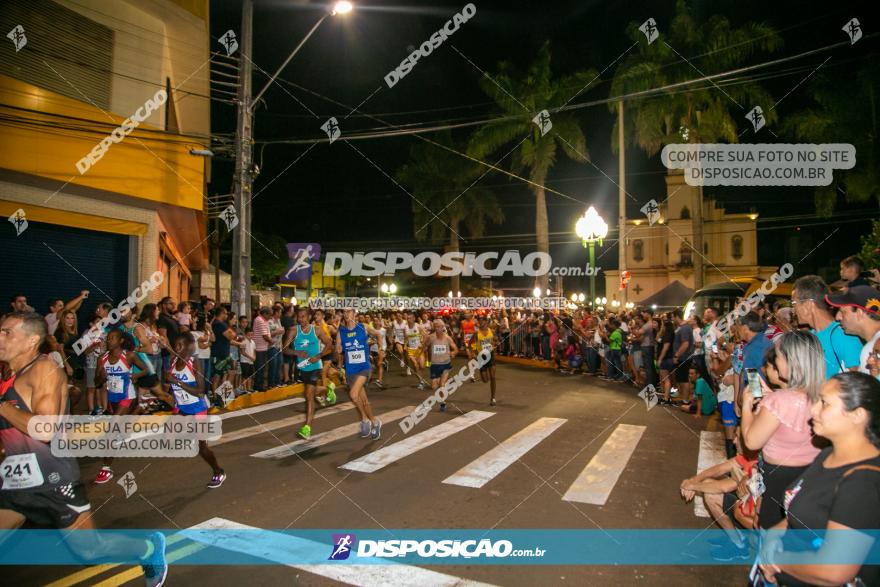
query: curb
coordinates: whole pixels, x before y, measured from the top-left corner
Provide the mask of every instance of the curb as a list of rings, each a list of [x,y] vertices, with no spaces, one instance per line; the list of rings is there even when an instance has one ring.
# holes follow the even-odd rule
[[[222,414],[237,411],[243,409],[304,395],[305,386],[301,383],[294,384],[280,387],[268,390],[264,392],[255,392],[237,397],[227,406],[223,409],[212,407],[209,411],[210,414]],[[332,376],[331,379],[337,386],[341,385],[338,376]]]
[[[549,369],[555,370],[556,368],[552,362],[537,361],[532,359],[510,357],[504,356],[496,356],[495,358],[496,362],[508,363],[531,367]]]

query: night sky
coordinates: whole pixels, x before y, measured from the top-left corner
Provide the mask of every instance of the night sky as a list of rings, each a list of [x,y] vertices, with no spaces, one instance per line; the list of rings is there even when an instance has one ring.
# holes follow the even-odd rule
[[[382,78],[467,2],[358,2],[352,14],[328,19],[281,74],[284,82],[269,89],[255,116],[255,160],[262,165],[254,192],[269,186],[253,201],[254,233],[280,236],[288,242],[320,242],[325,250],[422,250],[430,246],[414,240],[410,197],[388,178],[408,160],[410,147],[422,141],[412,135],[352,142],[360,153],[342,141],[315,146],[286,171],[282,172],[310,146],[272,143],[279,140],[324,138],[320,125],[332,115],[340,121],[343,134],[381,128],[382,124],[356,113],[344,119],[351,109],[370,97],[358,110],[397,125],[453,122],[485,118],[497,112],[479,86],[480,69],[493,73],[502,59],[525,68],[545,41],[550,40],[553,71],[561,75],[581,69],[603,70],[633,42],[623,33],[628,23],[654,17],[662,34],[674,11],[676,2],[616,2],[582,0],[538,2],[475,2],[477,14],[390,90]],[[807,259],[802,270],[827,272],[844,255],[858,252],[855,235],[868,232],[868,218],[878,216],[877,200],[856,205],[839,198],[834,218],[816,218],[812,188],[706,188],[707,195],[718,197],[730,212],[759,211],[759,263],[784,264],[787,251],[817,245],[836,228],[840,230]],[[561,155],[546,184],[578,199],[579,203],[547,193],[554,265],[584,264],[585,252],[573,231],[574,221],[592,203],[612,226],[617,214],[617,156],[611,152],[613,113],[604,104],[577,110],[593,164],[575,164]],[[765,21],[780,30],[785,45],[770,56],[756,55],[750,64],[778,58],[847,40],[841,28],[853,15],[860,19],[867,37],[872,31],[870,2],[833,2],[712,0],[688,2],[695,17],[722,13],[735,25],[752,20]],[[283,0],[256,0],[254,14],[254,62],[265,71],[273,72],[321,15],[321,4]],[[479,184],[492,189],[504,208],[506,222],[488,228],[488,239],[467,239],[462,250],[519,248],[524,252],[534,248],[534,203],[526,184],[491,172]],[[658,155],[650,158],[637,148],[627,148],[627,190],[641,202],[665,199],[664,170]],[[869,37],[850,51],[836,50],[798,60],[796,65],[818,65],[830,55],[832,59],[818,74],[846,78],[877,56],[878,40]],[[230,28],[240,35],[241,3],[225,0],[211,2],[211,33],[215,40]],[[233,160],[218,155],[213,162],[210,194],[231,193]],[[232,135],[235,129],[235,107],[214,101],[212,109],[212,133]],[[781,119],[809,104],[808,80],[778,105]],[[806,76],[802,74],[769,79],[764,85],[777,100],[791,90]],[[608,98],[613,65],[575,102]],[[605,243],[599,266],[616,268],[617,252],[613,243]],[[255,71],[254,93],[263,86],[268,76]],[[638,205],[629,200],[627,215],[638,215]],[[463,140],[472,129],[454,131]]]

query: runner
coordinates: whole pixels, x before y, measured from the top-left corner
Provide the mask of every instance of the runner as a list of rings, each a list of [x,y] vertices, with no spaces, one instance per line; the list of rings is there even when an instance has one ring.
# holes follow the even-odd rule
[[[495,353],[498,342],[495,338],[494,333],[488,326],[488,320],[486,316],[479,317],[479,328],[476,333],[473,348],[474,354],[478,353],[485,349],[491,353],[489,360],[480,368],[480,375],[483,383],[489,382],[491,391],[490,406],[496,406],[496,382]]]
[[[463,341],[463,346],[466,352],[468,361],[474,359],[473,344],[475,329],[475,324],[470,312],[464,312],[464,319],[460,322],[461,326]],[[470,381],[475,383],[476,381],[474,376],[472,376]]]
[[[380,335],[371,347],[371,357],[375,352],[375,362],[378,376],[374,384],[381,389],[384,388],[383,380],[385,369],[385,359],[387,348],[387,330],[385,327],[384,320],[381,315],[377,315],[372,326]]]
[[[61,416],[68,413],[67,382],[64,372],[38,352],[47,335],[47,326],[42,316],[31,312],[13,312],[5,317],[0,328],[0,361],[7,363],[14,374],[0,384],[0,439],[5,450],[5,458],[0,467],[0,529],[16,530],[27,520],[39,525],[50,525],[59,529],[96,530],[90,506],[75,458],[60,458],[52,455],[48,445],[29,436],[28,425],[32,416]],[[165,581],[168,569],[165,557],[165,538],[160,532],[152,533],[146,541],[116,535],[112,541],[100,538],[96,532],[66,532],[64,542],[72,551],[90,563],[126,561],[134,556],[140,559],[147,587],[160,587]]]
[[[424,354],[429,357],[431,363],[430,370],[431,385],[434,392],[439,388],[446,385],[451,369],[452,357],[458,353],[458,349],[453,339],[447,332],[446,326],[442,320],[436,318],[434,322],[433,333],[426,337],[424,345]],[[446,411],[446,403],[440,402],[440,412]]]
[[[296,365],[301,375],[305,388],[307,403],[307,418],[297,435],[308,441],[311,435],[311,426],[314,419],[316,394],[326,394],[326,401],[331,405],[336,403],[335,385],[332,381],[328,381],[326,386],[318,386],[322,368],[321,358],[332,354],[331,338],[322,330],[310,324],[309,310],[305,307],[300,307],[296,315],[298,324],[291,330],[291,334],[295,334],[293,341],[285,341],[285,347],[289,346],[294,349],[294,353],[298,360]]]
[[[173,394],[176,413],[198,418],[206,416],[210,405],[206,396],[206,384],[203,374],[193,366],[193,356],[195,352],[195,340],[192,334],[188,332],[181,332],[173,344],[175,358],[172,362],[167,378],[165,388],[168,394]],[[227,477],[224,470],[220,467],[214,454],[205,440],[199,440],[199,454],[212,469],[212,479],[206,486],[210,489],[219,488]],[[167,401],[171,401],[170,396]]]
[[[405,334],[407,343],[407,360],[419,381],[417,388],[421,390],[427,388],[421,373],[424,366],[424,355],[422,354],[423,334],[422,328],[415,321],[415,316],[412,312],[408,312],[406,316]],[[408,369],[407,374],[411,374],[410,369]]]
[[[107,351],[99,360],[96,371],[96,388],[105,387],[108,411],[115,416],[134,415],[142,413],[137,398],[136,387],[140,387],[137,380],[150,376],[147,366],[138,353],[133,352],[137,345],[131,336],[121,330],[112,330],[107,335],[106,341]],[[114,474],[111,468],[113,457],[105,457],[101,468],[94,481],[97,484],[105,484],[113,478]],[[160,397],[167,396],[160,390],[156,390]],[[166,401],[170,402],[170,397]]]
[[[379,440],[381,433],[381,422],[378,418],[374,418],[365,387],[371,371],[371,367],[368,355],[368,335],[378,336],[378,332],[374,329],[357,322],[354,310],[349,308],[344,310],[344,322],[339,326],[336,348],[338,355],[342,357],[349,384],[349,394],[360,415],[360,434],[362,438],[370,437],[374,440]]]
[[[405,341],[406,321],[402,319],[399,312],[395,312],[393,315],[392,325],[393,335],[393,348],[395,352],[400,359],[400,365],[401,369],[407,368],[408,373],[406,374],[411,375],[411,371],[407,366],[405,362]]]

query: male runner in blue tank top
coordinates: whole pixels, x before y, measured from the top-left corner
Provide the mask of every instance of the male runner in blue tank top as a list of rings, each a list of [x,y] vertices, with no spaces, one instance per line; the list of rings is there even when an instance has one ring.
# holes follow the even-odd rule
[[[77,463],[75,458],[53,456],[48,444],[29,436],[28,425],[33,416],[60,417],[68,412],[67,378],[64,371],[38,351],[47,337],[47,324],[41,315],[30,312],[13,312],[5,317],[0,325],[0,360],[7,363],[13,374],[10,378],[0,383],[0,439],[5,450],[5,459],[0,465],[0,530],[16,530],[27,520],[39,525],[49,525],[61,529],[96,529]],[[95,532],[65,532],[62,542],[80,557],[92,564],[109,562],[122,563],[138,558],[143,569],[147,587],[160,587],[165,581],[168,569],[165,557],[165,537],[159,532],[153,533],[146,541],[118,535],[111,540],[101,537]]]
[[[311,427],[314,419],[316,396],[326,390],[327,403],[336,404],[335,385],[329,378],[326,386],[317,385],[322,375],[322,358],[330,355],[333,351],[330,338],[325,331],[310,323],[310,314],[308,308],[302,307],[297,310],[297,326],[291,331],[296,333],[292,342],[288,340],[284,346],[290,345],[294,349],[294,353],[297,358],[297,366],[305,388],[307,403],[307,411],[306,420],[297,435],[308,441],[311,436]]]
[[[349,389],[349,394],[360,415],[360,435],[364,438],[369,437],[377,441],[381,434],[381,423],[379,419],[374,417],[367,396],[366,385],[371,373],[371,366],[369,358],[369,352],[368,335],[378,337],[382,335],[371,326],[358,322],[354,309],[344,309],[343,316],[343,321],[339,328],[337,339],[337,353],[343,358]]]

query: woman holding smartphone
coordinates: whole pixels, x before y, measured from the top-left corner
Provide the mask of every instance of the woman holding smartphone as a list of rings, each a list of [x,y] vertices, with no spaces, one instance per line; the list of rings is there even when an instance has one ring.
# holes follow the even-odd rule
[[[815,445],[810,424],[811,406],[818,398],[824,379],[824,355],[817,336],[805,331],[787,332],[779,338],[775,363],[781,380],[787,382],[787,386],[771,393],[770,389],[757,373],[750,377],[742,396],[742,416],[741,431],[746,448],[760,452],[759,469],[765,487],[758,516],[758,523],[761,528],[770,528],[784,519],[783,505],[785,490],[813,461],[821,450]]]

